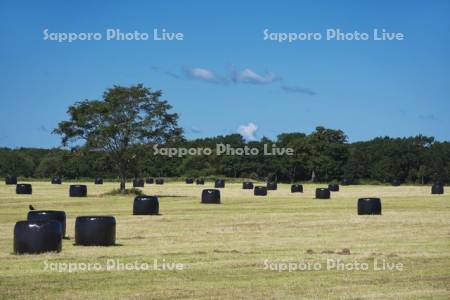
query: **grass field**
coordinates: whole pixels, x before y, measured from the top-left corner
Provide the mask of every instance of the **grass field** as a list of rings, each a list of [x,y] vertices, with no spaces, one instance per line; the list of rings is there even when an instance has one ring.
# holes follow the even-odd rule
[[[89,299],[93,298],[160,299],[186,298],[201,299],[449,299],[450,271],[450,194],[431,196],[430,187],[414,186],[344,186],[328,200],[313,200],[315,185],[304,185],[304,194],[291,194],[288,185],[279,185],[278,191],[269,191],[268,197],[254,197],[251,190],[241,190],[241,184],[228,184],[222,191],[222,205],[200,204],[201,189],[213,186],[208,182],[203,186],[169,183],[162,185],[145,185],[144,193],[160,195],[160,216],[132,216],[133,196],[101,196],[118,186],[117,182],[96,186],[88,182],[88,198],[68,198],[68,184],[54,185],[44,182],[33,182],[33,195],[15,195],[15,186],[0,185],[0,294],[2,299]],[[13,255],[13,228],[16,221],[25,219],[30,203],[38,209],[64,210],[67,215],[67,233],[71,239],[63,241],[63,252],[37,255]],[[117,222],[116,247],[88,247],[74,246],[74,220],[78,215],[115,215]],[[100,270],[65,272],[45,269],[45,264],[72,263],[106,265],[108,258],[128,263],[164,263],[169,267],[174,263],[183,264],[183,270]],[[357,216],[356,211],[356,198],[365,196],[382,197],[383,216]],[[322,266],[319,270],[277,271],[287,263],[300,267],[314,264]],[[374,270],[374,260],[380,268],[382,262],[403,265],[403,270]],[[348,264],[344,270],[337,270],[326,263],[339,262]],[[358,263],[368,263],[368,270],[347,270]]]

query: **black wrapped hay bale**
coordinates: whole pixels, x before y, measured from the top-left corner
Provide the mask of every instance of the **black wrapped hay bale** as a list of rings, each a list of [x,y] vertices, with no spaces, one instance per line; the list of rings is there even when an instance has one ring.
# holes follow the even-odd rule
[[[70,185],[69,192],[69,196],[72,197],[86,197],[87,195],[87,186],[85,185]]]
[[[400,186],[402,182],[401,181],[400,179],[394,179],[391,181],[391,185],[394,186]]]
[[[254,187],[253,183],[251,182],[243,182],[243,187],[241,188],[246,189],[253,189]]]
[[[103,183],[103,178],[101,178],[97,177],[96,179],[95,177],[94,184],[98,185],[102,185]]]
[[[16,194],[32,194],[32,185],[30,184],[21,183],[16,185]]]
[[[225,181],[222,179],[218,179],[216,180],[215,181],[215,188],[224,188],[225,186]]]
[[[435,184],[432,186],[431,193],[432,194],[444,194],[444,187],[443,185],[439,185]]]
[[[153,184],[154,182],[154,178],[148,177],[147,177],[145,181],[145,183],[149,184]]]
[[[133,187],[144,187],[144,180],[141,178],[134,178],[133,181]]]
[[[196,184],[199,185],[204,185],[204,181],[205,183],[204,179],[200,178],[199,178],[197,179],[196,180]]]
[[[64,237],[66,233],[66,215],[64,211],[46,210],[32,210],[28,212],[27,219],[29,221],[57,221],[61,223],[62,229],[62,236]]]
[[[254,196],[266,196],[267,194],[267,189],[268,191],[267,187],[263,186],[255,186],[254,189]]]
[[[14,231],[14,253],[23,254],[25,253],[30,254],[35,254],[53,251],[60,252],[62,248],[62,227],[60,222],[56,221],[20,221],[15,224]]]
[[[185,184],[193,184],[194,183],[194,179],[192,178],[186,178],[185,182],[187,183]]]
[[[216,189],[205,189],[202,191],[201,202],[201,203],[210,204],[219,204],[221,203],[220,196],[220,191]]]
[[[53,177],[51,181],[51,184],[62,184],[62,179],[59,177]]]
[[[381,215],[382,208],[381,206],[381,202],[380,198],[361,198],[359,199],[358,200],[358,205],[357,212],[358,210],[358,215]]]
[[[143,196],[139,196],[135,197],[133,205],[133,215],[158,215],[159,213],[159,202],[157,196],[149,196],[141,195]]]
[[[327,188],[316,188],[316,194],[315,192],[316,198],[317,199],[330,199],[330,190]]]
[[[295,184],[291,185],[291,193],[303,193],[303,186],[300,184]]]
[[[353,183],[353,179],[348,178],[344,178],[343,180],[342,178],[341,185],[345,186],[348,185],[352,185]]]
[[[162,178],[157,178],[155,181],[156,184],[159,185],[163,185],[164,183],[164,179]]]
[[[9,175],[5,177],[5,184],[8,185],[16,185],[17,183],[17,177],[15,176]]]
[[[335,192],[339,191],[339,184],[329,184],[328,187],[329,190],[333,192]]]
[[[277,183],[275,182],[268,182],[267,185],[267,190],[277,190]]]
[[[80,216],[76,218],[75,225],[75,245],[94,246],[110,246],[115,245],[116,227],[116,219],[112,216]]]

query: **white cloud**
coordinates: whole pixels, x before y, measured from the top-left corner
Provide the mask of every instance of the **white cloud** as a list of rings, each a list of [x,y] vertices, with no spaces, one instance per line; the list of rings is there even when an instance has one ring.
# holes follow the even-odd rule
[[[217,76],[213,71],[203,68],[197,68],[199,67],[191,68],[187,68],[186,66],[183,70],[185,74],[188,78],[200,80],[208,82],[217,83],[221,83],[222,79]]]
[[[275,81],[279,79],[276,75],[271,72],[267,72],[263,75],[261,75],[248,68],[245,69],[241,71],[234,71],[232,75],[232,78],[233,82],[238,83],[262,84],[267,84],[272,83]]]
[[[255,124],[251,122],[246,125],[240,125],[237,130],[237,132],[243,136],[246,140],[256,140],[256,136],[255,135],[258,128],[259,127]]]

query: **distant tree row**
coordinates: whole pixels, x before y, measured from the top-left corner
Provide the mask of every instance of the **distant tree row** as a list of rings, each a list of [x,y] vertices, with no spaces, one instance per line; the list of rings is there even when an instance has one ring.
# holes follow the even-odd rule
[[[311,180],[313,173],[317,181],[330,181],[348,178],[357,181],[389,182],[395,178],[406,182],[422,184],[438,180],[450,183],[450,142],[436,142],[433,137],[420,136],[403,138],[378,137],[369,141],[351,143],[347,143],[347,137],[343,131],[318,127],[311,134],[297,133],[285,133],[278,136],[276,140],[264,138],[259,141],[246,142],[239,134],[192,140],[187,140],[182,137],[174,141],[166,142],[158,147],[210,148],[215,149],[217,144],[229,144],[233,149],[246,146],[259,149],[259,156],[239,156],[215,155],[214,150],[212,155],[175,157],[154,155],[152,143],[133,146],[135,155],[124,176],[129,178],[150,176],[175,177],[205,177],[212,176],[243,177],[263,180],[271,179],[283,182],[302,182]],[[103,150],[99,151],[90,151],[85,146],[70,150],[23,148],[14,149],[0,148],[0,176],[11,174],[23,177],[48,178],[54,176],[61,176],[68,179],[101,177],[115,179],[120,179],[112,156]],[[294,148],[294,156],[263,156],[263,144]]]

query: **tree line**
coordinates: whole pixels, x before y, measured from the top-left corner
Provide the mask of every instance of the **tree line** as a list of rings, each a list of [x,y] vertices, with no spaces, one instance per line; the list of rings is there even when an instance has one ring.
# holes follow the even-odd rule
[[[317,181],[329,182],[341,180],[345,178],[361,182],[389,182],[395,179],[410,183],[423,184],[439,180],[445,182],[450,182],[450,143],[437,141],[433,138],[421,135],[402,138],[378,137],[368,141],[349,143],[344,131],[318,127],[311,133],[285,133],[278,135],[276,139],[263,138],[258,141],[246,141],[238,134],[188,140],[181,135],[177,139],[165,141],[158,147],[189,148],[210,148],[215,149],[217,144],[227,144],[234,148],[250,147],[259,149],[259,155],[238,156],[216,155],[215,151],[210,155],[188,155],[181,157],[171,157],[154,154],[153,146],[154,142],[132,145],[133,155],[129,157],[129,163],[124,176],[128,178],[139,177],[232,177],[249,178],[257,180],[276,180],[280,182],[301,182],[310,181],[313,175]],[[56,148],[52,149],[22,148],[12,149],[0,147],[0,176],[13,175],[30,178],[49,178],[55,176],[72,179],[102,177],[108,179],[119,179],[117,167],[112,156],[105,150],[94,150],[86,145],[69,149]],[[270,156],[263,155],[264,144],[293,149],[294,155]]]

